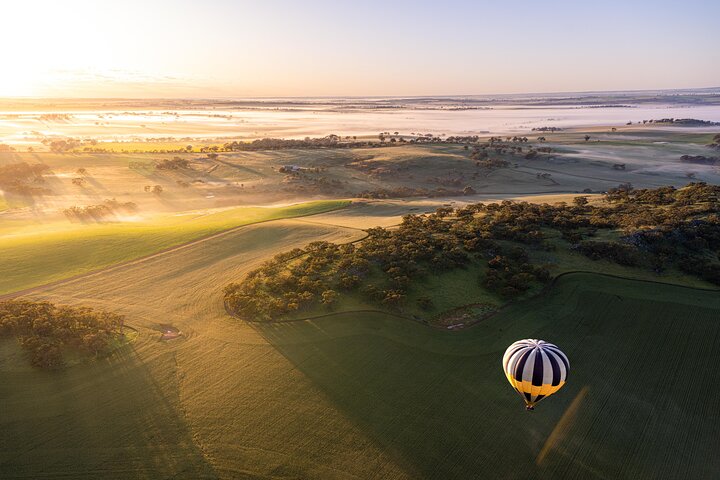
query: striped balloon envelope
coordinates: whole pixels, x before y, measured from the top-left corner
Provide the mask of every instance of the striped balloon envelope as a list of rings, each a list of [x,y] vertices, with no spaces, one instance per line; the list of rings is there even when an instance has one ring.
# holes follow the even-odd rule
[[[532,339],[524,339],[514,343],[507,348],[503,358],[503,366],[507,379],[513,387],[523,398],[528,410],[533,410],[536,403],[558,391],[565,384],[569,369],[569,361],[565,354],[555,345],[542,340]]]

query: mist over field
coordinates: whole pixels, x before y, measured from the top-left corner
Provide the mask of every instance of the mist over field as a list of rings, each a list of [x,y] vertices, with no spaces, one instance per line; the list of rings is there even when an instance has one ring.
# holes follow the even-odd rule
[[[81,137],[102,141],[140,141],[236,139],[251,140],[268,137],[289,138],[320,137],[330,134],[364,136],[374,136],[380,131],[401,131],[405,134],[461,135],[518,134],[533,128],[552,126],[558,128],[589,127],[665,118],[693,118],[712,121],[720,117],[720,103],[716,89],[682,91],[622,92],[582,94],[529,95],[386,98],[265,98],[238,100],[193,101],[103,100],[56,100],[51,103],[28,100],[0,100],[0,132],[7,144],[31,144],[43,138]]]

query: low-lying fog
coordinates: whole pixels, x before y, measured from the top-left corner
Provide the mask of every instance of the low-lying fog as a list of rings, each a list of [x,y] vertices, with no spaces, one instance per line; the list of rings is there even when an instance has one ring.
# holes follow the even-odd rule
[[[15,144],[33,144],[46,137],[92,138],[101,141],[141,140],[171,137],[176,139],[229,138],[250,140],[263,137],[292,138],[316,137],[331,134],[364,136],[386,131],[409,135],[413,134],[480,135],[507,133],[526,133],[530,129],[544,126],[561,128],[618,125],[645,120],[665,118],[691,118],[720,122],[720,105],[699,105],[671,103],[628,104],[613,97],[614,102],[601,105],[589,105],[579,101],[575,104],[557,105],[518,104],[489,106],[455,99],[425,103],[401,102],[376,104],[337,102],[274,103],[259,102],[253,106],[202,108],[164,110],[147,102],[132,110],[117,110],[78,108],[50,114],[38,111],[0,111],[0,143]]]

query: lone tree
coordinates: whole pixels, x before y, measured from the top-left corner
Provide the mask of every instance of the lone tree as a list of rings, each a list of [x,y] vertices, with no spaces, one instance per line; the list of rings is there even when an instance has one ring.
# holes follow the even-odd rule
[[[321,303],[325,305],[330,308],[336,304],[338,295],[337,292],[331,289],[328,289],[323,292],[321,296]]]
[[[573,203],[577,206],[584,206],[588,204],[588,198],[584,196],[578,196],[573,199]]]
[[[590,140],[591,137],[589,135],[585,135],[584,138],[584,139],[586,142]]]

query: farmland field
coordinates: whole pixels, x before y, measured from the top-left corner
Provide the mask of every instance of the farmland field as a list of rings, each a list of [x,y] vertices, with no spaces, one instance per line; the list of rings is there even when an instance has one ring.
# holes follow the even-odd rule
[[[179,478],[302,477],[466,478],[467,472],[490,478],[640,478],[675,477],[712,478],[720,473],[720,464],[713,451],[714,432],[720,428],[718,378],[711,367],[698,377],[697,366],[718,363],[720,299],[716,292],[584,274],[563,275],[546,294],[511,306],[473,328],[460,332],[442,331],[379,314],[340,314],[319,320],[272,325],[246,323],[228,316],[222,308],[222,280],[241,276],[273,252],[287,250],[316,239],[343,242],[359,238],[363,233],[353,228],[289,219],[244,227],[188,248],[34,293],[31,297],[111,309],[127,315],[139,333],[136,341],[108,360],[73,367],[54,375],[28,369],[12,343],[3,343],[0,396],[3,400],[0,467],[4,479],[65,475],[83,479],[99,475],[116,478],[172,476]],[[559,344],[573,360],[570,381],[563,390],[529,414],[505,380],[499,363],[504,349],[513,339],[536,336]],[[172,324],[184,333],[179,340],[159,342],[160,324]],[[668,450],[692,452],[692,456],[666,456]],[[677,435],[679,425],[693,435]]]
[[[187,212],[181,215],[159,215],[133,222],[122,222],[79,224],[62,223],[10,222],[2,231],[3,235],[0,239],[0,293],[15,291],[73,276],[144,256],[178,245],[239,226],[282,218],[287,218],[321,213],[346,206],[349,202],[339,201],[321,201],[275,208],[245,207],[215,211]]]
[[[720,429],[720,278],[720,143],[717,93],[639,93],[482,100],[474,97],[215,100],[63,99],[50,104],[30,99],[0,100],[0,220],[0,472],[0,479],[201,478],[460,479],[593,479],[720,478],[717,433]],[[500,359],[511,342],[535,337],[557,344],[571,360],[567,386],[529,413],[504,376]],[[61,305],[92,308],[94,330],[68,317]],[[698,117],[692,122],[641,123],[644,119],[683,115]],[[7,300],[52,301],[52,307]],[[75,309],[78,319],[90,310]]]

